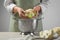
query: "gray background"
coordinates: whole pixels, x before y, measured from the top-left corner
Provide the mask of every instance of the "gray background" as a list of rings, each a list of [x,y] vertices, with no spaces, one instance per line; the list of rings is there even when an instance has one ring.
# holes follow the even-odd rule
[[[50,0],[49,3],[47,11],[43,14],[44,18],[42,21],[43,23],[43,28],[44,30],[53,28],[54,27],[60,26],[60,0]],[[0,0],[0,32],[8,32],[9,28],[10,15],[4,7],[3,4],[4,0]]]
[[[0,0],[0,32],[3,32],[8,31],[9,25],[9,19],[10,15],[9,14],[6,10],[3,5],[4,0]]]

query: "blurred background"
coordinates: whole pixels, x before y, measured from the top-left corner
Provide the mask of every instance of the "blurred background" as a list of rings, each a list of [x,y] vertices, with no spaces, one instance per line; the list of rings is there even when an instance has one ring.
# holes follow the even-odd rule
[[[44,30],[53,28],[54,27],[60,26],[60,0],[50,0],[48,4],[49,4],[47,10],[43,15],[44,19],[42,19],[43,28]],[[4,0],[0,0],[0,32],[8,32],[9,30],[9,26],[10,16],[10,12],[9,14],[5,8],[4,8],[3,4]]]

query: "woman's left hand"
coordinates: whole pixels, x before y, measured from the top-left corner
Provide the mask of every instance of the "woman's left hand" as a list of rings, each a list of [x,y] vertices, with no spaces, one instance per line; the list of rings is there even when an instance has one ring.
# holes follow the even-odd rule
[[[33,17],[36,17],[40,15],[39,13],[41,12],[41,6],[36,6],[32,9],[37,13],[36,16]]]
[[[35,11],[39,13],[40,11],[41,13],[41,6],[36,6],[32,9]]]

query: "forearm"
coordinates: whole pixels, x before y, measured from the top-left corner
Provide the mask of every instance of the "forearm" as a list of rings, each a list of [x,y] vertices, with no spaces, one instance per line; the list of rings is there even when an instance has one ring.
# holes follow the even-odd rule
[[[13,0],[5,0],[4,2],[4,6],[8,11],[9,12],[11,13],[14,12],[13,9],[16,5],[11,1]]]
[[[43,12],[45,12],[47,8],[47,6],[43,4],[40,4],[41,10]]]
[[[42,1],[39,6],[41,7],[42,12],[45,12],[47,8],[48,4],[48,0],[42,0]]]

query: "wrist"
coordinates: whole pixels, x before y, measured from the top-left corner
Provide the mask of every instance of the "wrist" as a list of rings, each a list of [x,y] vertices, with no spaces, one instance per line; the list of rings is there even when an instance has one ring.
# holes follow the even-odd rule
[[[15,7],[14,6],[12,11],[15,15],[17,12],[17,8],[19,7],[16,6]]]

